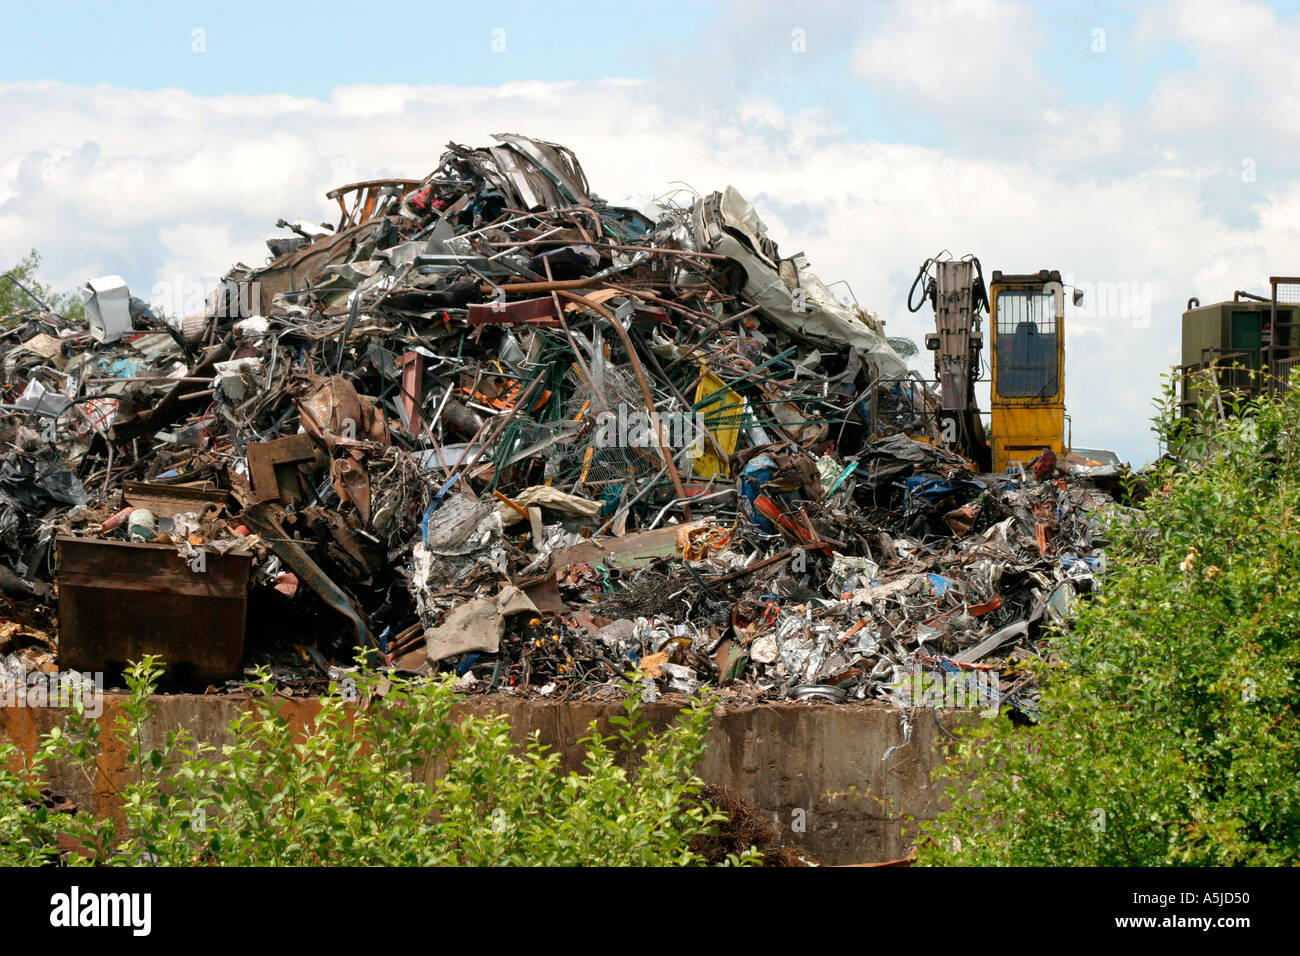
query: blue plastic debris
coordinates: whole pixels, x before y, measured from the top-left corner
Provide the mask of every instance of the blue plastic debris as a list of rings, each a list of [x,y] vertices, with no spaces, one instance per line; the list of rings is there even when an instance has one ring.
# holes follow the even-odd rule
[[[937,574],[929,573],[927,577],[930,585],[931,593],[937,596],[941,596],[950,590],[957,588],[957,584],[952,580]]]
[[[771,522],[754,508],[754,501],[763,492],[762,485],[773,478],[778,469],[777,463],[770,455],[760,454],[750,460],[740,474],[738,481],[743,510],[749,520],[763,532],[770,533],[776,531]]]

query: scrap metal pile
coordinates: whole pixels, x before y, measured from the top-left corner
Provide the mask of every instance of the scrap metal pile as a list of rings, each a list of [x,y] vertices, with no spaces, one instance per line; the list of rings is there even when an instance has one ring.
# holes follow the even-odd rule
[[[834,296],[799,255],[783,256],[755,212],[734,189],[633,210],[599,200],[569,150],[512,134],[483,149],[451,145],[428,178],[357,183],[334,191],[342,218],[329,227],[285,222],[265,267],[235,266],[199,316],[158,317],[112,276],[86,284],[87,324],[35,309],[8,319],[1,343],[6,394],[0,424],[0,582],[16,625],[1,648],[10,669],[59,667],[110,670],[153,649],[182,682],[232,686],[244,665],[266,662],[290,692],[320,690],[367,649],[372,663],[425,674],[454,669],[466,691],[575,696],[612,694],[631,671],[649,696],[719,684],[741,698],[897,699],[903,673],[997,671],[996,700],[1032,709],[1033,688],[1017,668],[1104,569],[1103,530],[1116,511],[1106,494],[1044,461],[1026,475],[982,476],[940,444],[933,395],[890,346],[878,315]],[[40,604],[57,601],[57,622],[41,617]]]

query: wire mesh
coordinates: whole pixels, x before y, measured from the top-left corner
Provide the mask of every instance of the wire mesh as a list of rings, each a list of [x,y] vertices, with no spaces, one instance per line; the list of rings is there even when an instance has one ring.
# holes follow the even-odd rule
[[[1280,304],[1300,304],[1300,278],[1280,278],[1274,277],[1270,281],[1275,293],[1275,301]]]
[[[1270,277],[1271,295],[1271,307],[1267,328],[1262,330],[1261,339],[1265,367],[1269,375],[1265,386],[1271,391],[1276,391],[1287,386],[1290,382],[1291,373],[1300,358],[1300,336],[1296,332],[1298,325],[1297,316],[1300,311],[1300,277]]]
[[[628,484],[639,485],[654,478],[663,466],[655,441],[637,441],[636,421],[645,411],[639,389],[632,375],[626,370],[597,361],[591,365],[591,380],[587,381],[578,369],[572,368],[565,374],[564,389],[569,396],[565,406],[565,418],[590,423],[577,439],[563,443],[555,451],[555,470],[560,483],[580,482],[585,485]]]

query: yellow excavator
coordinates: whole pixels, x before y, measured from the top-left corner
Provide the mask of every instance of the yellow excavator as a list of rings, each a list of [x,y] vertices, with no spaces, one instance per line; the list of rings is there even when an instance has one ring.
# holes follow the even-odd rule
[[[934,353],[940,405],[940,439],[984,471],[1007,472],[1029,464],[1049,449],[1057,459],[1067,454],[1064,400],[1064,290],[1058,270],[1044,270],[1028,274],[1005,274],[995,270],[986,286],[979,260],[970,255],[958,259],[945,252],[923,263],[908,295],[908,309],[917,313],[928,298],[935,312],[936,331],[925,336],[926,348]],[[975,394],[975,385],[981,374],[983,345],[982,314],[988,315],[991,407],[989,430],[986,435]],[[1080,304],[1082,293],[1074,292],[1074,305]]]

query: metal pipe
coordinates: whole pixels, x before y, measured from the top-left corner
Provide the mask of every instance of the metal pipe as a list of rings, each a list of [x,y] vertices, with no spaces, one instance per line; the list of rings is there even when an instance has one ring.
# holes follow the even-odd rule
[[[661,455],[671,478],[678,498],[686,498],[686,492],[679,473],[673,461],[673,457],[665,445],[663,435],[651,390],[635,348],[627,332],[614,314],[602,304],[587,299],[583,296],[564,290],[557,290],[561,296],[585,306],[603,317],[611,324],[622,341],[642,394]],[[683,512],[688,521],[692,517],[688,505],[683,505]]]
[[[507,293],[535,293],[587,288],[601,281],[593,277],[579,279],[569,280],[557,280],[541,282],[527,282],[503,284],[498,287]],[[489,283],[483,294],[492,294],[492,289],[498,288]]]
[[[211,383],[213,376],[197,377],[191,376],[179,377],[157,376],[132,376],[128,377],[110,377],[88,378],[83,381],[89,384],[105,384],[131,382],[190,383]]]
[[[632,245],[593,241],[588,241],[580,244],[602,249],[611,249],[617,251],[644,252],[648,253],[722,260],[729,258],[725,255],[687,250],[673,249],[656,246]],[[533,245],[574,245],[576,241],[569,239],[549,239],[544,237],[552,233],[547,233],[542,236],[529,240],[522,240],[515,242],[504,241],[488,242],[488,246],[514,248]]]
[[[718,491],[695,497],[693,500],[698,503],[720,496],[734,495],[736,492],[734,488],[725,488]],[[664,506],[653,521],[646,528],[646,530],[653,530],[663,518],[669,509],[681,502],[675,499]]]
[[[34,293],[28,289],[11,273],[4,273],[2,278],[7,278],[12,282],[29,297],[35,301],[44,311],[48,312],[52,311],[47,304]]]

